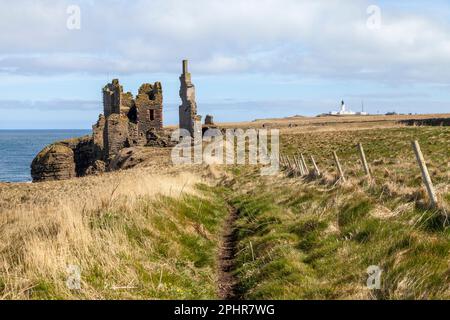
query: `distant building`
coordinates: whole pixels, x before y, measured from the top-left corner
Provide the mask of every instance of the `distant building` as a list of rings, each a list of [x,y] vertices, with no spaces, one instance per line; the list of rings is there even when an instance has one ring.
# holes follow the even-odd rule
[[[338,111],[330,112],[331,115],[341,116],[358,115],[367,115],[367,113],[365,112],[354,112],[346,107],[344,100],[343,102],[342,100],[340,110]]]

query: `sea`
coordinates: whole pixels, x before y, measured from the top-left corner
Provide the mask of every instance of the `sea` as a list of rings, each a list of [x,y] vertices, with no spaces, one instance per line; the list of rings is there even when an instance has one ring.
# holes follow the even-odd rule
[[[58,141],[90,134],[91,130],[0,130],[0,182],[31,182],[31,177],[30,166],[34,158],[45,146]]]

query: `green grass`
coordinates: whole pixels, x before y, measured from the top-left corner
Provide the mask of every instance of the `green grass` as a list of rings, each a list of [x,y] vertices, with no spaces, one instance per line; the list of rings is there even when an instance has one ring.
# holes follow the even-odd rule
[[[450,128],[440,127],[436,128],[403,128],[349,132],[315,133],[307,136],[303,134],[282,136],[282,153],[294,154],[300,151],[315,156],[324,172],[334,174],[335,170],[331,154],[333,150],[337,150],[350,181],[342,186],[295,177],[260,177],[256,169],[231,169],[235,176],[226,195],[230,202],[240,213],[238,224],[240,232],[236,274],[240,281],[240,292],[245,299],[450,299],[450,268],[450,230],[444,223],[443,215],[450,202],[449,194],[442,186],[448,185],[448,143],[450,139]],[[433,179],[442,197],[441,209],[435,210],[428,208],[426,194],[423,190],[421,178],[411,147],[412,139],[420,140]],[[363,142],[375,177],[375,185],[366,184],[355,145],[359,141]],[[368,266],[377,265],[383,270],[381,290],[369,290],[366,286]]]
[[[335,172],[332,152],[337,151],[345,172],[360,176],[364,175],[359,165],[359,157],[356,145],[359,141],[363,144],[367,158],[376,179],[380,181],[397,181],[406,186],[418,186],[421,182],[420,174],[411,145],[411,140],[418,140],[430,170],[433,180],[436,184],[443,183],[448,183],[448,173],[449,167],[448,152],[450,137],[450,127],[407,127],[403,128],[379,129],[371,129],[352,131],[341,131],[289,134],[281,137],[281,153],[290,155],[302,152],[306,155],[314,155],[320,169]]]
[[[411,219],[420,217],[424,212],[415,208],[399,217],[380,219],[373,215],[378,199],[361,190],[359,186],[324,190],[315,182],[298,182],[294,184],[286,178],[276,178],[269,183],[255,171],[253,176],[235,180],[232,190],[228,195],[231,202],[239,211],[239,251],[236,274],[240,280],[240,291],[245,299],[364,299],[368,298],[393,299],[425,298],[430,299],[450,298],[448,287],[450,276],[448,266],[450,247],[450,234],[446,228],[430,228],[425,222],[411,226]],[[372,292],[365,288],[367,268],[373,264],[384,269],[382,290]],[[249,178],[256,187],[251,191],[240,194],[238,185],[248,183]]]

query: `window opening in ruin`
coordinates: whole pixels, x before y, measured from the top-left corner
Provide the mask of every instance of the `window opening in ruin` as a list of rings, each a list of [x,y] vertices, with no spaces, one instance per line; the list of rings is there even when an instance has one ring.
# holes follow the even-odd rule
[[[154,121],[155,119],[155,117],[154,110],[149,110],[149,113],[150,121]]]
[[[137,121],[137,108],[134,106],[133,106],[128,113],[128,117],[130,121],[136,123]]]

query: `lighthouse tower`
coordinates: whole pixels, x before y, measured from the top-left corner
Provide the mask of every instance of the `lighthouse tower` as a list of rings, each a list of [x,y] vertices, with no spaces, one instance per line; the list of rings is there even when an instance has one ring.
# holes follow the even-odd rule
[[[341,101],[341,103],[340,110],[336,112],[337,111],[329,113],[332,115],[342,116],[351,115],[355,115],[356,113],[347,108],[344,101]]]
[[[346,106],[344,101],[342,101],[341,104],[341,108],[339,114],[347,114]]]

